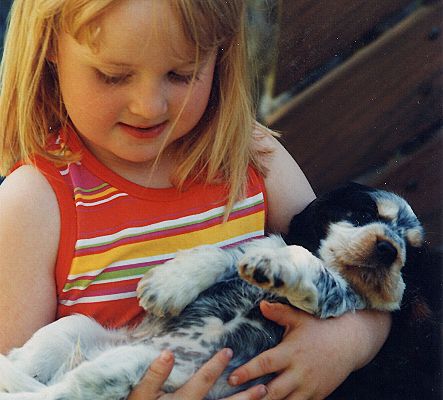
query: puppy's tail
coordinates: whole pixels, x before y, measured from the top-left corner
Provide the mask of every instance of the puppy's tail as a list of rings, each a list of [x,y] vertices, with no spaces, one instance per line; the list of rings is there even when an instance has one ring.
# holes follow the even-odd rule
[[[35,379],[24,373],[17,368],[15,366],[8,358],[0,354],[0,400],[6,399],[10,400],[17,399],[21,399],[25,400],[29,398],[23,393],[17,393],[17,392],[37,392],[47,387]],[[31,398],[37,400],[39,397],[33,397]],[[32,393],[28,395],[33,395]]]

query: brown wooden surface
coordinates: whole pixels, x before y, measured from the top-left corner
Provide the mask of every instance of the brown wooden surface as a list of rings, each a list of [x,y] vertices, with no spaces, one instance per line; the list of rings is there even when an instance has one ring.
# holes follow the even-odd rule
[[[309,72],[325,63],[337,54],[350,51],[357,41],[366,34],[377,24],[411,4],[412,0],[381,0],[377,1],[357,0],[281,0],[280,33],[277,64],[275,94],[279,93],[290,88],[299,81]]]
[[[434,247],[443,246],[443,215],[442,211],[443,191],[443,181],[442,177],[443,167],[443,131],[440,131],[437,136],[427,142],[418,151],[406,156],[394,159],[384,168],[372,174],[359,182],[384,189],[394,191],[407,199],[423,223],[426,233],[426,240]]]
[[[268,117],[268,124],[284,133],[282,141],[301,166],[315,188],[321,191],[326,190],[339,183],[359,176],[369,168],[386,162],[399,146],[416,136],[432,129],[441,121],[442,87],[442,36],[436,29],[442,29],[442,5],[438,4],[423,7],[382,36],[374,43],[359,52],[347,62]]]

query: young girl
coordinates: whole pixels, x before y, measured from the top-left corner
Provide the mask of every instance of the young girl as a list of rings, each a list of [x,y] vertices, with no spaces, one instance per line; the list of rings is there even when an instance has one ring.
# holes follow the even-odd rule
[[[68,314],[84,313],[111,327],[137,324],[143,314],[135,296],[136,284],[145,271],[172,258],[177,250],[209,242],[223,247],[261,236],[267,231],[285,231],[292,215],[301,211],[315,196],[296,163],[267,130],[255,123],[246,65],[243,0],[18,0],[14,1],[1,72],[0,125],[1,174],[9,174],[0,187],[0,327],[0,352],[22,345],[38,328]],[[282,344],[250,361],[231,375],[229,384],[236,385],[274,371],[278,375],[267,387],[257,386],[236,395],[231,399],[321,399],[334,390],[353,370],[365,364],[377,353],[389,330],[389,317],[380,313],[362,312],[323,322],[282,305],[261,304],[265,316],[288,328]],[[229,361],[231,351],[225,348],[212,359],[175,395],[164,395],[159,391],[173,364],[173,355],[166,350],[151,366],[130,400],[162,398],[201,399]]]

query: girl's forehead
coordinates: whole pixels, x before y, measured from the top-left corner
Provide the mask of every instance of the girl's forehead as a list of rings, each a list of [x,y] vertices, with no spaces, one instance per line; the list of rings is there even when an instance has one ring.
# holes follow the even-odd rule
[[[97,45],[99,52],[103,53],[106,57],[131,58],[139,56],[144,58],[147,54],[153,57],[158,56],[171,58],[180,61],[192,61],[195,57],[195,46],[189,41],[184,32],[181,22],[171,8],[169,2],[164,0],[125,0],[112,7],[97,21],[98,25]]]

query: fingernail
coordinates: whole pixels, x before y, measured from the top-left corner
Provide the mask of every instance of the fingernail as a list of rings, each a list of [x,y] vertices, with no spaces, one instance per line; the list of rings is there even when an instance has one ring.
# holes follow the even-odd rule
[[[229,348],[225,348],[223,352],[226,357],[230,359],[233,357],[233,350]]]
[[[172,353],[169,351],[162,351],[160,355],[160,359],[164,362],[168,363],[169,362],[172,360]]]
[[[261,398],[265,397],[267,394],[267,389],[265,385],[259,385],[257,389],[258,390],[258,394],[260,397]]]
[[[238,385],[239,381],[239,377],[234,375],[234,376],[229,377],[228,381],[230,385],[234,386]]]

